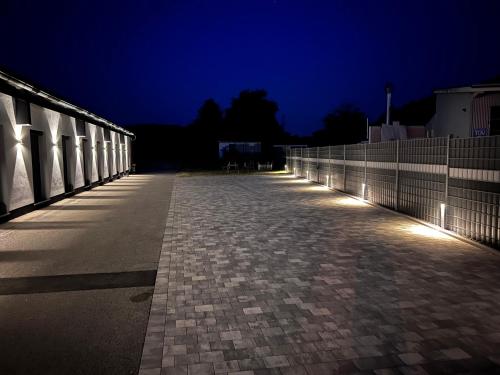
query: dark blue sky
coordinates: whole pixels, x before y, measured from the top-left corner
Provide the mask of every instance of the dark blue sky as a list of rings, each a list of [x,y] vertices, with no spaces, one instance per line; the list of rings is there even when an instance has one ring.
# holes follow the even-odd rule
[[[0,13],[2,32],[0,65],[36,82],[70,100],[122,125],[137,123],[171,123],[186,124],[193,120],[201,103],[212,96],[223,108],[243,89],[264,88],[280,107],[279,120],[285,115],[287,131],[304,135],[321,127],[321,121],[328,111],[345,102],[355,103],[373,119],[384,111],[384,83],[389,80],[395,85],[394,99],[396,105],[431,94],[433,88],[481,81],[500,73],[500,29],[498,25],[500,1],[425,0],[415,1],[390,0],[384,1],[249,0],[109,1],[69,1],[59,4],[53,1],[5,0]]]

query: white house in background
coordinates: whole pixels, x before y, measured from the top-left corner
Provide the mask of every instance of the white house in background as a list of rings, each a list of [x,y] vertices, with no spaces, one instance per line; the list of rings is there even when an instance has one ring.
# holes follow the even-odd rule
[[[477,85],[445,89],[441,89],[434,91],[436,98],[436,112],[434,116],[426,126],[432,137],[444,137],[450,135],[454,137],[472,137],[496,135],[500,135],[500,84],[485,84],[481,85]]]

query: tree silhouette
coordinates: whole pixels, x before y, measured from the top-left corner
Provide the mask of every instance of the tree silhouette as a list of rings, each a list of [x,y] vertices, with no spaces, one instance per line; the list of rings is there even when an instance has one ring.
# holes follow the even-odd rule
[[[313,142],[317,145],[328,145],[351,144],[366,140],[366,115],[357,107],[351,104],[342,104],[332,112],[326,115],[323,121],[324,127],[321,129],[313,133]]]
[[[201,133],[209,135],[216,138],[220,135],[222,122],[222,112],[218,104],[211,98],[206,100],[202,105],[198,111],[197,117],[192,125],[193,129]]]
[[[278,106],[274,101],[267,99],[267,92],[264,90],[245,90],[240,92],[239,96],[233,99],[230,108],[226,109],[223,125],[223,130],[221,136],[223,140],[232,141],[259,141],[266,145],[282,141],[286,135],[283,129],[276,119],[276,114],[278,110]]]
[[[222,112],[218,104],[212,99],[207,99],[202,105],[198,111],[197,119],[187,128],[192,150],[190,157],[194,162],[203,164],[207,167],[217,161],[218,155],[218,141],[221,135],[222,118],[223,120]]]

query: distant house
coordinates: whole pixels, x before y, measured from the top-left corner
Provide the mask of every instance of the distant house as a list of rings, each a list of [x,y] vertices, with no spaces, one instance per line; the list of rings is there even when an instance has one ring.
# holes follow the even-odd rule
[[[434,91],[436,98],[436,113],[427,125],[427,129],[432,137],[442,137],[450,135],[454,137],[473,137],[495,135],[500,135],[500,84],[484,84],[477,85],[444,89]]]
[[[223,159],[224,157],[232,154],[247,155],[257,155],[261,153],[261,142],[227,142],[219,141],[219,158]]]
[[[424,138],[427,136],[425,126],[435,114],[435,100],[434,96],[429,96],[410,102],[401,107],[391,107],[390,124],[386,124],[387,118],[381,118],[374,124],[369,127],[369,143],[386,142],[384,141],[411,139],[418,138]]]
[[[422,125],[403,125],[398,122],[400,121],[394,121],[391,125],[383,124],[379,126],[375,125],[369,127],[369,138],[368,143],[374,143],[390,141],[397,140],[401,140],[419,138],[426,138],[426,128]]]

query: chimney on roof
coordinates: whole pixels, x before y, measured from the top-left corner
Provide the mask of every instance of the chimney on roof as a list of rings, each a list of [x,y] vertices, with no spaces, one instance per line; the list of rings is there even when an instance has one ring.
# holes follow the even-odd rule
[[[386,82],[385,88],[387,100],[386,107],[386,124],[389,125],[390,125],[390,115],[391,99],[393,86],[392,83],[388,82],[387,84]]]

